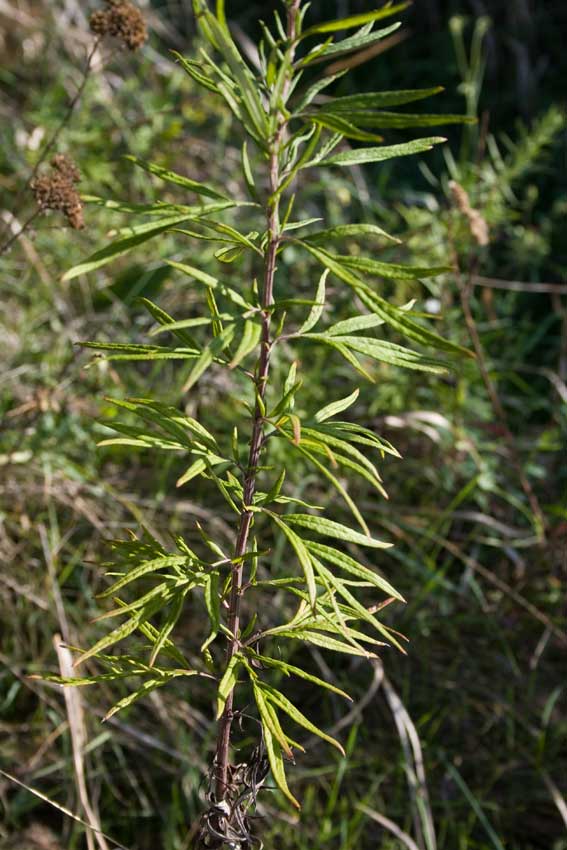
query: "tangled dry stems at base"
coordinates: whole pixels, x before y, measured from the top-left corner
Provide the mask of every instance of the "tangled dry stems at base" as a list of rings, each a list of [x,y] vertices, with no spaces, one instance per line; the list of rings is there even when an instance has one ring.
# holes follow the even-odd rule
[[[112,36],[118,38],[129,50],[134,51],[141,47],[147,39],[148,35],[147,25],[143,14],[139,8],[127,0],[105,0],[108,8],[95,11],[90,18],[90,30],[99,37]]]

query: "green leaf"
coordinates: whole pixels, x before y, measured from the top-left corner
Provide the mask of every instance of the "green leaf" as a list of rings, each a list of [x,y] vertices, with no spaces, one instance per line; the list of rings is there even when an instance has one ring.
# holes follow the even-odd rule
[[[397,344],[375,339],[355,336],[340,336],[333,339],[352,350],[362,354],[380,362],[399,367],[438,374],[442,374],[448,372],[448,367],[446,363],[411,350]]]
[[[200,85],[212,92],[219,95],[219,91],[218,87],[210,77],[208,77],[201,69],[203,65],[199,62],[188,60],[178,52],[172,49],[171,53],[182,66],[188,75]]]
[[[302,808],[289,789],[286,778],[281,746],[273,734],[269,726],[264,724],[263,728],[264,742],[273,777],[276,784],[285,796],[297,809]]]
[[[333,402],[320,409],[315,415],[315,421],[321,423],[328,419],[337,415],[352,406],[359,396],[359,389],[357,388],[348,396],[335,402]]]
[[[253,309],[253,305],[249,304],[239,293],[219,282],[218,279],[206,273],[201,270],[186,264],[173,261],[167,261],[167,264],[203,284],[208,288],[225,297],[229,300],[246,310]]]
[[[373,314],[368,315],[362,315],[338,322],[327,329],[326,333],[334,337],[339,337],[343,335],[351,335],[357,331],[370,329],[385,324],[384,320]]]
[[[331,113],[311,113],[307,116],[315,124],[335,132],[339,132],[345,138],[359,141],[378,142],[382,141],[383,137],[365,130],[353,122],[349,116],[342,114],[338,115]]]
[[[133,248],[153,238],[179,224],[187,220],[190,217],[186,214],[166,217],[151,223],[144,230],[113,242],[93,254],[86,260],[72,268],[64,274],[62,281],[68,281],[99,268],[109,263],[128,252]]]
[[[304,573],[310,601],[313,608],[315,609],[317,593],[314,573],[309,554],[301,538],[281,519],[279,515],[267,510],[266,512],[282,531],[294,550],[297,556]]]
[[[391,548],[393,544],[380,541],[368,536],[359,533],[348,527],[334,521],[329,520],[322,517],[305,514],[286,514],[286,523],[308,529],[324,536],[336,538],[344,542],[351,542],[356,544],[373,548]]]
[[[350,509],[353,515],[358,522],[365,533],[369,532],[364,518],[356,504],[340,481],[333,474],[324,463],[320,462],[302,443],[297,443],[284,429],[278,428],[281,432],[295,448],[299,452],[309,459],[312,464],[330,481],[333,486],[340,494]],[[329,458],[330,451],[324,451],[325,457]]]
[[[268,126],[267,119],[258,90],[258,85],[254,76],[242,58],[226,27],[221,26],[214,16],[203,5],[201,13],[209,28],[218,49],[222,54],[224,59],[228,65],[240,90],[241,102],[249,117],[251,124],[250,131],[258,138],[260,142],[264,143],[268,135]]]
[[[344,757],[345,753],[344,749],[338,741],[324,732],[316,726],[291,703],[281,692],[262,682],[261,686],[265,692],[269,697],[270,701],[274,703],[291,718],[295,722],[315,735],[326,741],[339,750]]]
[[[358,618],[363,620],[371,625],[384,637],[397,648],[404,652],[403,648],[386,627],[361,604],[345,585],[343,581],[337,578],[334,574],[315,559],[314,566],[320,576],[326,580],[335,590],[350,606],[356,614]]]
[[[258,654],[248,648],[247,651],[254,659],[266,666],[273,667],[283,672],[287,675],[294,675],[320,687],[327,689],[343,697],[352,702],[352,698],[348,694],[329,682],[307,672],[302,669],[288,663],[288,662]]]
[[[201,647],[201,652],[205,652],[216,637],[220,629],[220,577],[218,572],[214,571],[205,576],[204,593],[205,603],[211,626],[211,632],[206,640]]]
[[[297,240],[308,252],[318,259],[321,264],[354,289],[364,305],[389,325],[406,337],[422,344],[455,354],[474,357],[473,353],[462,347],[443,338],[424,327],[413,322],[404,309],[391,304],[379,296],[360,278],[344,265],[337,256],[316,248],[301,240]],[[328,344],[332,344],[330,339],[322,338]]]
[[[320,121],[324,115],[335,118],[342,118],[347,122],[358,127],[386,128],[399,129],[414,127],[430,127],[454,124],[471,124],[476,123],[476,119],[464,115],[454,114],[419,114],[399,113],[380,111],[373,112],[363,111],[351,112],[341,111],[336,114],[332,111],[323,110],[322,114],[317,112],[317,117]],[[311,116],[314,121],[315,116]]]
[[[327,166],[331,165],[345,167],[356,165],[385,161],[394,158],[422,153],[431,150],[435,144],[445,143],[446,139],[442,137],[431,137],[401,144],[352,150],[346,151],[316,162],[316,166]]]
[[[207,470],[207,463],[202,459],[198,459],[193,462],[184,474],[177,479],[176,483],[176,487],[180,487],[187,483]]]
[[[314,99],[319,93],[338,79],[345,75],[348,72],[345,70],[333,75],[324,76],[311,85],[308,89],[303,92],[300,99],[294,108],[297,114],[298,113],[302,112]]]
[[[276,712],[266,699],[260,682],[253,678],[252,681],[255,700],[258,710],[263,729],[269,730],[288,758],[293,759],[293,754],[290,748],[287,737],[283,731]]]
[[[316,34],[326,33],[340,31],[361,26],[368,23],[372,23],[405,10],[411,4],[408,2],[404,2],[394,5],[388,4],[380,9],[318,24],[306,29],[302,34],[303,39]]]
[[[184,344],[195,349],[196,345],[191,335],[183,332],[178,328],[175,319],[153,302],[143,297],[139,299],[140,303],[144,305],[147,310],[164,331],[168,330]],[[172,328],[172,325],[176,327]]]
[[[338,567],[348,573],[369,582],[390,596],[394,597],[402,602],[406,601],[402,595],[388,582],[376,573],[344,553],[332,547],[312,541],[306,541],[305,546],[312,552],[320,558]]]
[[[220,200],[229,200],[226,196],[207,185],[178,174],[168,169],[151,162],[140,159],[132,155],[125,155],[124,158],[132,162],[145,171],[158,177],[163,180],[180,186],[201,195]]]
[[[313,233],[303,237],[305,241],[316,244],[321,243],[324,245],[330,241],[337,239],[348,238],[358,236],[375,236],[387,239],[400,245],[402,241],[390,235],[376,225],[370,224],[348,224],[338,226]]]
[[[188,565],[189,557],[182,555],[165,555],[142,563],[132,569],[99,595],[99,598],[106,598],[114,595],[128,584],[154,572],[174,566],[182,567]]]
[[[368,274],[396,280],[413,280],[428,277],[433,277],[444,274],[451,271],[451,267],[445,266],[426,267],[401,264],[386,263],[362,257],[355,257],[340,255],[335,255],[334,258],[343,265],[349,268]]]
[[[402,105],[435,95],[443,91],[443,86],[425,89],[390,91],[368,93],[351,95],[332,99],[320,106],[320,110],[336,112],[366,112],[373,109]]]
[[[92,647],[80,656],[73,666],[77,667],[89,658],[95,656],[107,648],[129,636],[132,633],[151,616],[171,600],[175,592],[173,589],[168,589],[159,596],[150,600],[144,607],[136,612],[132,617],[103,637]]]
[[[297,67],[301,68],[325,61],[329,58],[334,58],[349,53],[366,49],[399,29],[402,23],[398,22],[386,28],[370,33],[362,31],[337,43],[332,43],[325,46],[310,53],[298,62]]]
[[[225,708],[227,699],[234,689],[237,681],[237,673],[238,669],[242,663],[242,658],[239,653],[235,653],[231,658],[221,679],[218,686],[217,697],[217,720],[221,717]]]
[[[325,270],[320,278],[315,297],[315,302],[306,320],[296,333],[300,334],[304,334],[311,330],[318,322],[323,312],[325,304],[326,288],[326,280],[328,276],[328,270]]]
[[[170,610],[155,642],[153,647],[149,662],[150,667],[153,667],[158,656],[168,640],[182,612],[186,594],[190,591],[190,586],[181,589],[175,596]]]
[[[301,629],[297,628],[292,630],[282,630],[277,632],[279,637],[287,637],[309,643],[322,648],[337,652],[359,656],[367,658],[373,658],[377,657],[374,653],[361,647],[354,646],[353,644],[344,642],[331,637],[329,635],[308,629]]]
[[[191,371],[181,391],[186,393],[200,378],[213,362],[217,356],[225,350],[232,340],[235,334],[235,327],[231,324],[226,328],[206,346]]]
[[[260,340],[262,332],[262,328],[259,322],[251,320],[245,320],[243,331],[241,338],[234,356],[229,364],[230,369],[236,368],[248,354],[255,350]]]
[[[185,676],[189,677],[197,675],[201,675],[196,671],[189,670],[185,671],[173,671],[169,674],[161,677],[148,680],[136,691],[119,701],[106,715],[103,719],[103,723],[116,714],[156,689],[164,685],[173,678],[180,676]]]

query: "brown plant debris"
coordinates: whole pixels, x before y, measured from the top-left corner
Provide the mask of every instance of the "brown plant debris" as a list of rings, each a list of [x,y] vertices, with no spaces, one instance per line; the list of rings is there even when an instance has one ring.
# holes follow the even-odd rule
[[[449,188],[451,192],[455,206],[463,215],[468,221],[471,234],[479,246],[485,246],[489,244],[489,229],[486,221],[478,210],[474,209],[471,205],[469,196],[465,189],[458,183],[453,180],[449,182]]]
[[[40,210],[55,210],[63,212],[70,226],[75,229],[81,229],[85,226],[82,202],[75,186],[81,179],[80,171],[72,159],[62,154],[56,154],[51,161],[51,172],[39,175],[31,182],[31,189]]]
[[[129,50],[134,51],[141,47],[147,39],[148,33],[146,21],[142,12],[137,6],[127,0],[105,0],[107,8],[95,11],[90,18],[90,30],[99,37],[112,36],[118,38]]]

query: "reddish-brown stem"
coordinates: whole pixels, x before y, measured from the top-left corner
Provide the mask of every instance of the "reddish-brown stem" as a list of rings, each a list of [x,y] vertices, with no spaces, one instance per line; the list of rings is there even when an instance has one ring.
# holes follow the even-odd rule
[[[269,373],[272,344],[271,335],[271,308],[274,302],[274,285],[278,250],[281,239],[279,211],[280,151],[285,134],[287,121],[279,109],[276,116],[277,129],[271,142],[269,164],[269,188],[270,194],[267,212],[267,225],[268,241],[266,249],[263,286],[261,299],[262,317],[262,329],[261,346],[255,375],[256,399],[243,492],[243,509],[241,513],[234,554],[235,561],[246,552],[254,513],[248,508],[252,503],[256,489],[257,471],[264,440],[264,415],[263,410]],[[215,760],[215,795],[218,802],[223,800],[227,792],[231,733],[234,710],[234,688],[229,695],[219,722]],[[229,603],[228,628],[231,635],[227,649],[227,665],[239,649],[240,613],[243,590],[243,563],[239,562],[232,567],[232,582]],[[293,0],[288,10],[288,61],[291,68],[295,49],[298,17],[301,0]],[[282,94],[284,103],[289,89],[289,79]]]

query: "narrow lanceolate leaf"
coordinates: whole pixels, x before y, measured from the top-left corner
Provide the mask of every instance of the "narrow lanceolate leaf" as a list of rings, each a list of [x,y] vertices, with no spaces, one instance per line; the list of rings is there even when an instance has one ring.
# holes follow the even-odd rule
[[[201,270],[187,264],[174,261],[167,261],[167,264],[180,271],[211,289],[216,293],[225,297],[229,300],[247,310],[253,309],[253,305],[249,304],[238,292],[226,286],[218,281],[218,279],[206,273]]]
[[[309,113],[306,117],[315,124],[323,127],[326,129],[341,133],[344,138],[358,141],[379,142],[383,140],[383,137],[365,130],[358,124],[355,124],[351,117],[344,114],[335,114],[327,112],[323,113]]]
[[[339,596],[343,598],[355,613],[358,619],[361,619],[371,625],[384,637],[397,648],[404,652],[403,648],[400,644],[387,628],[356,599],[342,580],[338,578],[315,558],[314,567],[321,578],[332,586]]]
[[[181,567],[187,564],[188,560],[187,556],[179,555],[164,555],[164,556],[149,560],[135,567],[119,579],[98,596],[101,598],[111,597],[128,584],[140,578],[170,567]]]
[[[172,671],[170,675],[165,675],[148,680],[136,691],[119,701],[106,715],[102,721],[106,721],[119,712],[133,704],[143,697],[160,687],[164,685],[173,678],[180,676],[185,676],[189,677],[199,675],[197,671]]]
[[[178,174],[168,169],[151,162],[143,160],[131,155],[126,155],[125,158],[144,170],[167,182],[173,183],[189,190],[197,194],[220,200],[229,200],[226,196],[206,184],[199,182]]]
[[[214,361],[217,356],[221,354],[230,343],[235,334],[235,327],[231,324],[225,328],[222,332],[209,343],[202,353],[193,367],[182,389],[183,392],[187,392],[199,379]]]
[[[448,372],[448,365],[442,361],[426,356],[420,353],[396,344],[385,341],[355,336],[337,336],[333,339],[350,349],[380,362],[399,367],[438,374],[442,374]]]
[[[335,119],[342,118],[347,122],[360,128],[399,129],[418,127],[434,127],[453,124],[467,124],[476,123],[476,119],[464,115],[454,114],[415,114],[380,111],[371,112],[366,110],[353,112],[341,111],[337,113],[325,110],[321,113],[317,113],[317,119],[312,119],[322,121],[324,116]]]
[[[315,608],[317,592],[315,578],[310,556],[301,538],[276,514],[270,511],[265,511],[278,526],[282,531],[294,550],[297,556],[304,573],[309,595],[310,602],[313,608]]]
[[[312,35],[341,31],[362,26],[369,23],[373,23],[377,21],[396,14],[406,9],[411,4],[408,2],[404,2],[394,5],[388,4],[380,9],[318,24],[306,29],[302,34],[302,38],[306,38]]]
[[[170,601],[175,592],[173,589],[168,589],[156,598],[151,599],[142,609],[136,611],[134,615],[121,625],[116,628],[106,635],[82,655],[75,663],[75,667],[109,647],[129,636],[152,616],[157,611]]]
[[[291,792],[288,786],[285,773],[285,768],[281,746],[273,734],[269,726],[265,725],[263,728],[264,742],[273,777],[278,787],[284,795],[297,809],[302,808]]]
[[[305,546],[319,558],[328,562],[352,575],[370,583],[387,594],[403,602],[406,601],[400,593],[388,582],[381,576],[370,569],[344,553],[332,547],[312,541],[306,541]]]
[[[336,43],[332,43],[325,46],[312,52],[299,61],[298,67],[301,68],[349,53],[366,49],[395,32],[401,25],[400,21],[386,28],[373,32],[366,32],[362,31],[348,38],[342,40]]]
[[[249,354],[256,348],[260,340],[262,329],[260,323],[250,320],[245,320],[244,325],[243,332],[236,351],[229,365],[230,370],[236,368],[242,361]]]
[[[347,167],[357,165],[385,161],[391,159],[425,152],[431,150],[435,144],[445,143],[446,139],[442,137],[429,137],[431,138],[420,139],[407,143],[401,144],[352,150],[339,153],[317,162],[317,166],[327,166],[331,165]]]
[[[192,480],[193,478],[197,477],[207,470],[207,464],[201,457],[193,462],[187,470],[176,482],[176,487],[180,487]]]
[[[324,732],[316,726],[291,703],[281,692],[270,686],[262,683],[262,687],[269,699],[290,717],[290,718],[313,734],[323,739],[339,750],[344,757],[345,754],[342,745],[335,739]]]
[[[385,322],[406,337],[422,344],[457,355],[474,356],[472,352],[442,337],[423,326],[416,323],[407,315],[407,311],[390,303],[376,294],[356,273],[342,263],[340,257],[333,255],[302,240],[297,240],[308,252],[318,259],[321,264],[354,289],[366,307]],[[333,336],[332,341],[328,337],[324,340],[328,345],[338,341]]]
[[[220,580],[219,573],[215,571],[206,576],[204,588],[205,603],[211,626],[211,631],[208,637],[201,647],[201,652],[204,652],[217,636],[220,629],[220,597],[219,588]]]
[[[287,675],[294,675],[304,679],[318,686],[329,690],[347,699],[352,702],[352,698],[348,694],[329,682],[318,677],[308,673],[304,670],[279,659],[276,659],[261,655],[248,649],[248,653],[256,660],[269,667],[273,667],[282,671]]]
[[[285,518],[287,523],[311,530],[321,535],[335,538],[345,542],[350,542],[365,546],[372,548],[391,548],[393,544],[384,542],[357,532],[350,528],[339,523],[320,517],[307,514],[287,514]]]
[[[189,215],[176,215],[161,219],[152,223],[142,231],[130,236],[116,240],[93,254],[86,260],[67,271],[63,277],[63,281],[68,281],[97,269],[111,262],[118,257],[123,255],[139,245],[170,229],[176,225],[188,220]]]
[[[437,266],[433,267],[413,266],[402,264],[386,263],[363,257],[355,257],[340,255],[335,255],[335,259],[343,265],[347,267],[364,273],[389,279],[402,280],[411,280],[442,275],[451,271],[451,267],[447,266]]]
[[[378,226],[371,224],[348,224],[338,226],[313,233],[303,237],[305,241],[316,244],[325,244],[330,241],[359,236],[374,236],[386,239],[401,245],[401,240],[388,234]]]
[[[435,95],[443,91],[443,86],[423,89],[376,92],[352,95],[331,99],[321,105],[319,109],[337,112],[365,112],[369,110],[385,108],[402,105]]]
[[[311,330],[318,322],[323,312],[325,304],[326,288],[326,280],[328,276],[328,270],[325,270],[320,278],[315,298],[315,302],[306,320],[296,333],[303,334]]]
[[[355,655],[367,658],[376,658],[376,654],[371,651],[337,639],[323,633],[309,629],[278,630],[278,636],[291,638],[312,644],[316,646],[336,652]]]
[[[191,584],[181,589],[174,598],[171,608],[160,631],[152,650],[149,662],[150,667],[153,667],[158,656],[168,640],[182,612],[186,594],[190,590]]]
[[[359,391],[357,387],[349,396],[329,404],[319,410],[315,415],[316,422],[321,423],[332,417],[337,415],[352,406],[357,399],[359,394]]]
[[[219,683],[217,694],[217,719],[220,718],[223,712],[229,695],[233,691],[237,681],[237,674],[239,666],[242,664],[242,659],[239,653],[235,653],[230,660],[224,673]]]
[[[268,729],[272,734],[288,758],[293,761],[293,753],[289,745],[287,737],[284,732],[278,719],[277,714],[266,698],[259,681],[252,679],[253,691],[263,729]]]
[[[148,299],[143,297],[139,300],[158,324],[165,330],[169,330],[174,336],[186,345],[195,349],[196,345],[191,335],[187,333],[182,329],[176,328],[170,328],[169,326],[177,324],[174,318],[160,307]]]

